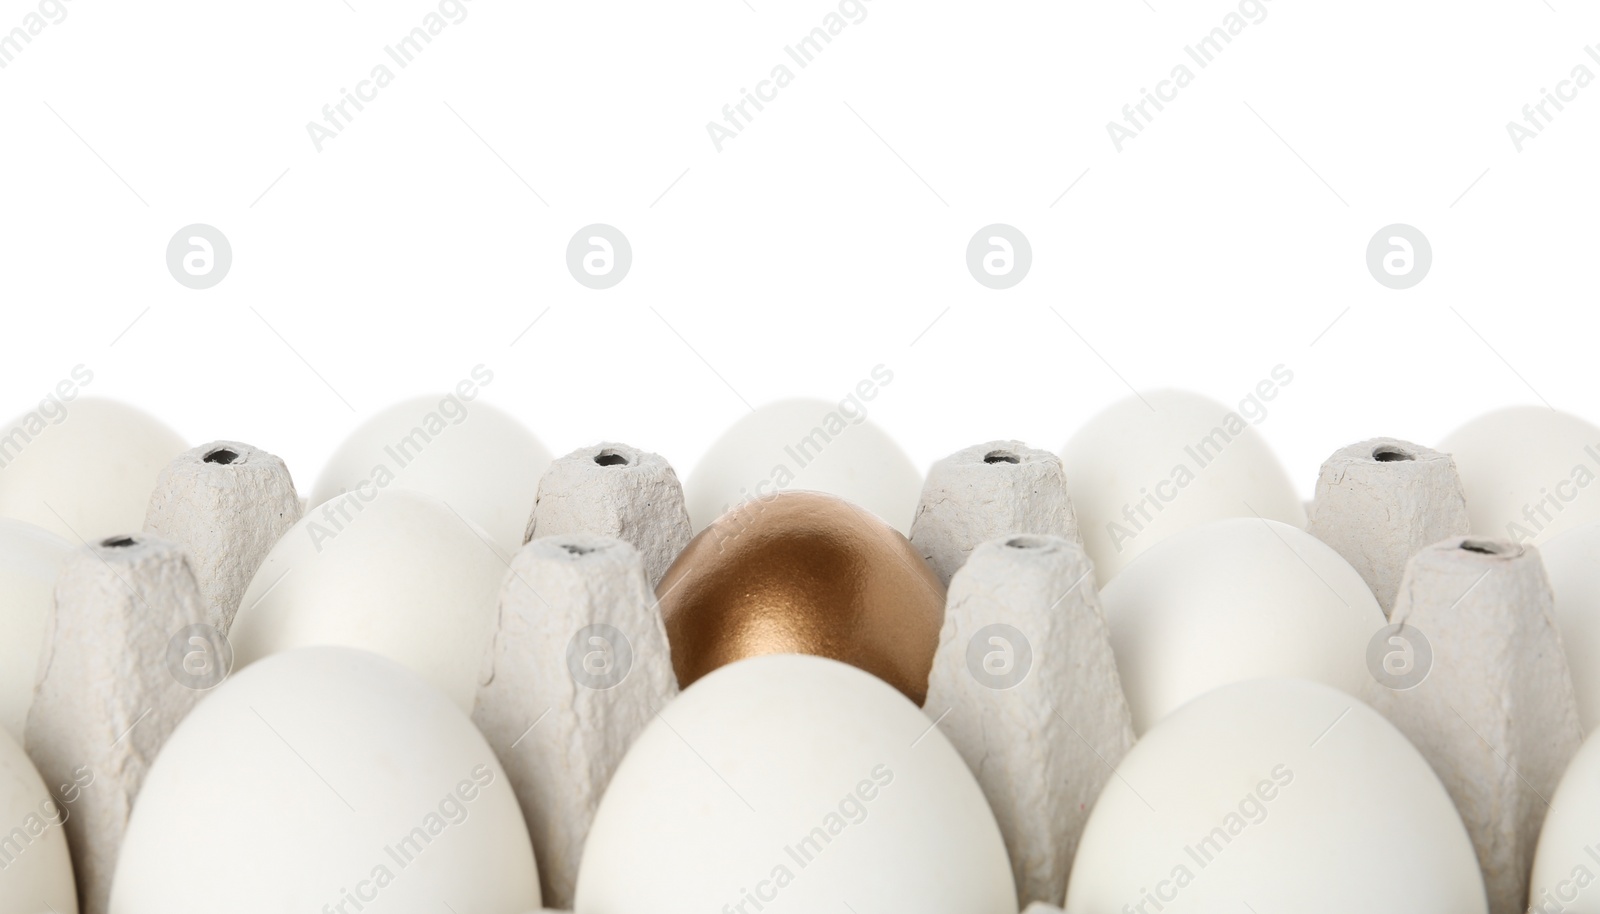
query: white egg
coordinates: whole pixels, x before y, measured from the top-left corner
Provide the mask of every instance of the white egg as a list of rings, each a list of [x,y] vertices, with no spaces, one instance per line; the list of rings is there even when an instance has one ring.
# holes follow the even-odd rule
[[[724,666],[688,687],[638,738],[607,787],[585,846],[576,893],[576,914],[751,912],[770,914],[819,911],[912,912],[919,914],[1016,914],[1017,904],[1011,870],[996,822],[967,766],[930,719],[892,687],[852,666],[814,656],[768,655]]]
[[[1519,406],[1484,414],[1453,431],[1437,448],[1452,455],[1461,476],[1472,533],[1540,545],[1556,534],[1600,517],[1600,428],[1574,416],[1543,407]]]
[[[78,910],[74,873],[62,823],[71,815],[70,805],[57,800],[14,738],[0,732],[0,912],[7,914],[31,914],[41,911],[75,914]],[[62,798],[70,794],[73,785],[68,784]]]
[[[849,400],[837,404],[807,398],[770,403],[739,419],[714,442],[690,474],[684,486],[688,513],[696,534],[738,503],[784,490],[813,490],[832,494],[863,507],[907,536],[920,496],[922,477],[901,448],[869,419],[866,407]]]
[[[1596,825],[1600,820],[1600,733],[1588,738],[1570,763],[1550,801],[1533,862],[1528,910],[1536,914],[1600,914],[1600,832]]]
[[[1208,521],[1233,517],[1262,517],[1304,528],[1306,521],[1305,508],[1273,452],[1251,422],[1268,415],[1259,401],[1243,413],[1196,394],[1173,390],[1155,390],[1119,401],[1094,417],[1075,433],[1062,452],[1069,488],[1084,544],[1096,567],[1096,578],[1102,585],[1113,578],[1137,556],[1168,536]]]
[[[468,719],[448,698],[410,671],[371,653],[324,646],[278,654],[232,676],[201,702],[174,731],[144,781],[121,849],[110,904],[112,914],[197,914],[225,909],[236,914],[344,911],[454,911],[478,914],[518,914],[541,903],[533,850],[515,796],[491,748]]]
[[[470,401],[453,392],[446,395],[416,398],[394,405],[365,421],[342,443],[324,467],[313,488],[308,504],[314,507],[355,490],[410,489],[434,496],[484,528],[508,557],[519,548],[536,498],[538,481],[553,458],[543,445],[514,417],[477,399],[476,392]]]
[[[408,666],[450,696],[463,710],[471,711],[478,675],[496,617],[498,591],[508,566],[489,543],[487,533],[434,498],[407,490],[363,491],[349,493],[310,511],[277,542],[250,583],[229,633],[237,668],[283,650],[317,644],[339,644],[371,650]]]
[[[151,494],[162,469],[189,446],[174,432],[152,416],[114,400],[78,399],[56,406],[46,422],[38,410],[0,426],[0,516],[22,520],[62,536],[74,544],[141,530]]]
[[[1538,548],[1552,589],[1556,619],[1567,661],[1574,683],[1580,722],[1585,734],[1600,729],[1600,520],[1570,529],[1555,536]]]
[[[1319,681],[1356,695],[1371,677],[1365,659],[1369,640],[1387,624],[1384,613],[1362,578],[1336,551],[1302,530],[1273,520],[1235,518],[1207,523],[1173,535],[1145,551],[1103,589],[1101,595],[1119,671],[1137,732],[1141,733],[1187,701],[1227,683],[1266,677],[1293,677]]]
[[[73,547],[63,538],[31,524],[0,517],[0,724],[14,739],[21,740],[28,709],[32,704],[35,673],[52,604],[55,581],[60,569]]]
[[[1065,909],[1070,914],[1292,911],[1302,914],[1486,914],[1487,902],[1473,846],[1444,788],[1420,753],[1381,715],[1345,693],[1305,680],[1279,679],[1236,683],[1207,693],[1161,721],[1127,753],[1090,814],[1070,876]]]

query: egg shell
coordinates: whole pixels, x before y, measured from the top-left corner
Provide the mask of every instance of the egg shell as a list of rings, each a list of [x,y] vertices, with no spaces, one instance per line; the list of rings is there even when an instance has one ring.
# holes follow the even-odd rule
[[[339,910],[347,894],[374,911],[456,911],[480,914],[516,914],[541,905],[534,856],[517,802],[493,752],[459,708],[420,677],[381,656],[343,647],[314,647],[278,654],[233,675],[206,698],[173,734],[149,772],[125,838],[110,901],[113,914],[199,914],[224,908],[236,914]]]
[[[61,803],[51,793],[15,738],[0,732],[0,865],[4,865],[0,881],[0,912],[7,914],[29,914],[40,911],[53,911],[62,914],[77,914],[78,906],[74,876],[67,840],[61,824],[71,813],[70,805]],[[69,783],[63,795],[69,794],[73,785]]]
[[[246,590],[229,635],[237,669],[276,652],[317,644],[338,644],[375,651],[416,670],[470,713],[479,671],[495,622],[497,591],[508,568],[483,531],[439,501],[414,491],[353,492],[308,513],[275,544]]]
[[[73,547],[69,542],[53,533],[26,522],[0,518],[0,624],[3,635],[0,639],[0,726],[15,739],[21,740],[28,709],[32,702],[36,670],[44,639],[57,576]]]
[[[1425,761],[1393,726],[1364,704],[1337,690],[1304,680],[1276,679],[1232,684],[1207,693],[1161,721],[1126,756],[1098,800],[1083,835],[1068,885],[1065,912],[1078,914],[1139,910],[1176,914],[1228,911],[1294,911],[1300,914],[1485,914],[1487,903],[1473,848],[1443,786]]]
[[[1061,452],[1082,538],[1102,587],[1139,555],[1167,537],[1206,522],[1224,518],[1257,516],[1304,528],[1306,521],[1305,507],[1275,455],[1255,427],[1236,410],[1196,394],[1174,390],[1154,390],[1117,402],[1091,419],[1075,433]]]
[[[921,914],[1015,914],[1017,906],[1011,871],[997,825],[966,765],[930,720],[894,689],[854,667],[815,656],[781,655],[748,659],[719,669],[684,692],[640,735],[614,777],[595,818],[578,875],[576,914],[698,914],[755,907],[745,897],[759,900],[763,914],[836,910],[917,912]]]
[[[1573,759],[1552,796],[1541,832],[1533,864],[1528,909],[1538,914],[1600,914],[1600,835],[1596,826],[1600,819],[1600,733],[1589,737]]]
[[[783,490],[812,490],[830,493],[871,511],[907,536],[923,486],[921,475],[900,447],[868,418],[867,408],[848,400],[836,404],[814,399],[791,399],[768,404],[740,418],[714,442],[688,476],[684,489],[689,514],[696,534],[743,501]]]
[[[1365,660],[1369,639],[1386,624],[1383,612],[1362,578],[1335,550],[1300,529],[1270,520],[1237,518],[1208,523],[1174,535],[1142,554],[1100,593],[1119,670],[1137,733],[1142,733],[1183,703],[1225,683],[1274,676],[1314,679],[1356,695],[1371,676]]]
[[[324,467],[313,488],[308,502],[313,508],[355,488],[408,489],[434,496],[484,528],[508,558],[521,546],[541,476],[551,462],[551,454],[517,418],[474,397],[469,401],[453,393],[407,399],[370,417],[344,440]]]
[[[188,446],[174,431],[143,411],[116,401],[88,398],[57,404],[61,411],[39,430],[30,417],[42,415],[36,411],[0,427],[0,515],[34,524],[77,544],[141,529],[149,499],[162,469]]]
[[[832,495],[807,491],[787,491],[744,503],[693,539],[658,583],[657,592],[679,684],[686,687],[719,666],[750,656],[779,653],[815,654],[851,663],[891,683],[919,705],[924,701],[945,607],[945,587],[907,539],[875,515]]]
[[[1574,685],[1580,722],[1586,734],[1600,729],[1600,522],[1593,522],[1566,531],[1550,539],[1540,550],[1553,594],[1555,616]]]
[[[1462,481],[1472,533],[1540,545],[1559,533],[1600,518],[1600,436],[1600,429],[1576,416],[1539,406],[1515,406],[1481,415],[1452,432],[1438,447],[1453,456]]]

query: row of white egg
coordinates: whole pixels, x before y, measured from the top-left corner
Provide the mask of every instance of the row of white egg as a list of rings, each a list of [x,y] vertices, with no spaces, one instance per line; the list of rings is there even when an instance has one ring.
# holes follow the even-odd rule
[[[173,735],[147,779],[123,852],[111,910],[126,912],[333,910],[526,910],[539,904],[533,855],[521,816],[495,756],[459,709],[414,674],[371,653],[331,647],[288,651],[240,672],[201,704]],[[1015,912],[1015,889],[996,826],[962,760],[919,710],[879,680],[820,657],[768,657],[735,663],[691,688],[637,742],[611,784],[585,850],[576,909],[581,912],[822,909]],[[1082,835],[1067,910],[1208,910],[1243,899],[1259,909],[1471,912],[1486,910],[1472,848],[1438,779],[1399,733],[1374,712],[1336,690],[1299,680],[1261,680],[1215,689],[1158,723],[1118,766]],[[1540,861],[1534,884],[1559,887],[1584,867],[1600,772],[1600,751],[1589,745],[1555,796],[1544,840],[1558,860]],[[71,911],[71,869],[59,831],[45,827],[6,874],[7,910],[33,910],[17,901],[52,899],[52,910]],[[3,740],[7,773],[4,811],[21,825],[47,805],[45,789],[9,740]]]
[[[1130,621],[1119,629],[1118,658],[1139,729],[1143,731],[1173,708],[1223,682],[1238,678],[1241,671],[1247,675],[1290,675],[1321,679],[1346,688],[1353,688],[1347,677],[1366,676],[1364,667],[1349,663],[1345,642],[1358,637],[1363,644],[1374,629],[1382,624],[1381,615],[1357,575],[1333,553],[1305,534],[1283,527],[1282,538],[1293,542],[1294,563],[1310,561],[1323,576],[1337,581],[1342,614],[1326,611],[1307,614],[1317,624],[1330,624],[1334,630],[1324,633],[1341,649],[1316,652],[1304,657],[1284,656],[1284,644],[1317,644],[1317,638],[1283,637],[1268,625],[1271,599],[1257,599],[1261,616],[1251,617],[1254,610],[1223,614],[1229,620],[1230,631],[1185,632],[1181,627],[1206,614],[1195,611],[1194,593],[1210,595],[1217,604],[1237,604],[1241,595],[1264,595],[1280,588],[1297,596],[1308,595],[1307,589],[1284,581],[1274,583],[1262,578],[1260,557],[1268,550],[1283,548],[1265,541],[1250,542],[1251,532],[1270,528],[1259,523],[1230,525],[1225,524],[1188,537],[1171,537],[1173,533],[1214,519],[1241,516],[1246,510],[1264,517],[1277,517],[1292,526],[1304,521],[1303,511],[1287,482],[1286,476],[1248,426],[1240,424],[1235,432],[1225,428],[1227,409],[1203,400],[1176,394],[1146,394],[1145,399],[1157,408],[1153,411],[1137,400],[1115,408],[1093,421],[1069,444],[1066,456],[1069,477],[1073,483],[1073,493],[1087,546],[1096,558],[1102,577],[1109,578],[1134,555],[1161,544],[1159,552],[1167,558],[1137,564],[1147,572],[1119,577],[1104,593],[1108,614],[1115,621],[1119,616]],[[397,489],[413,486],[443,496],[454,508],[446,508],[427,499],[394,498],[377,500],[369,508],[395,512],[388,522],[352,526],[348,537],[340,541],[340,553],[361,558],[351,560],[356,567],[320,575],[297,575],[293,589],[271,594],[259,604],[267,608],[259,615],[240,614],[239,638],[240,666],[257,656],[301,644],[338,643],[357,643],[393,657],[420,671],[454,698],[458,706],[470,705],[472,693],[472,677],[478,657],[472,651],[458,650],[454,645],[472,643],[472,638],[457,626],[424,625],[417,627],[395,623],[402,619],[424,621],[429,614],[423,607],[453,602],[463,605],[492,605],[492,595],[504,570],[503,564],[483,548],[477,537],[484,531],[474,531],[471,524],[454,515],[455,509],[475,521],[480,521],[486,530],[495,525],[496,511],[502,515],[497,530],[487,535],[495,541],[516,544],[503,547],[511,550],[520,544],[522,523],[526,515],[523,506],[507,509],[510,495],[504,494],[518,484],[526,482],[528,503],[532,501],[532,482],[537,480],[540,461],[549,459],[528,434],[513,422],[478,406],[472,422],[442,430],[426,450],[411,454],[406,466],[395,466],[399,461],[386,449],[407,436],[417,421],[417,414],[426,410],[426,404],[410,404],[386,414],[394,418],[388,424],[375,420],[350,440],[319,482],[313,503],[337,493],[340,488],[352,488],[363,479],[374,480],[377,485],[383,486],[376,468],[387,467],[394,472],[393,483]],[[1454,447],[1469,491],[1469,503],[1474,509],[1474,527],[1489,533],[1503,533],[1503,524],[1515,520],[1525,524],[1529,521],[1520,514],[1513,516],[1503,508],[1507,505],[1520,509],[1524,503],[1533,504],[1544,498],[1556,483],[1573,479],[1571,486],[1556,491],[1564,493],[1586,486],[1576,468],[1583,464],[1584,447],[1600,443],[1600,432],[1576,420],[1540,410],[1492,415],[1452,437],[1462,442]],[[55,469],[58,475],[37,478],[20,483],[9,473],[0,478],[0,510],[11,512],[33,495],[49,509],[49,514],[71,533],[76,533],[80,524],[87,538],[137,528],[138,521],[103,519],[104,526],[97,529],[96,512],[118,503],[117,492],[94,492],[94,485],[82,486],[84,481],[103,480],[118,475],[100,472],[80,462],[75,469],[71,464],[73,458],[83,459],[87,454],[102,462],[108,453],[131,459],[123,466],[136,465],[135,453],[141,440],[150,442],[151,463],[158,469],[182,446],[173,436],[163,442],[147,420],[129,419],[126,410],[87,402],[77,404],[74,420],[89,418],[75,425],[71,422],[50,429],[35,442],[26,453],[36,467],[41,465]],[[866,503],[877,511],[899,521],[904,530],[919,487],[918,476],[890,441],[865,424],[834,433],[826,449],[808,455],[811,459],[802,467],[792,467],[797,461],[786,461],[793,471],[786,487],[825,489]],[[700,527],[724,505],[737,500],[740,489],[750,490],[752,483],[737,484],[741,473],[782,458],[773,456],[812,434],[825,412],[818,412],[822,407],[809,404],[791,404],[756,414],[734,429],[712,449],[712,454],[689,480],[688,490],[691,513]],[[793,747],[760,759],[740,758],[739,733],[752,734],[752,722],[746,721],[742,729],[723,733],[720,725],[710,726],[704,740],[731,739],[736,743],[730,749],[726,764],[756,780],[754,772],[771,771],[775,778],[772,789],[783,788],[782,766],[773,767],[781,758],[793,755]],[[1174,470],[1185,460],[1193,460],[1187,449],[1209,439],[1215,451],[1202,450],[1209,459],[1192,472],[1184,496],[1153,508],[1154,501],[1146,501],[1147,509],[1128,517],[1127,508],[1149,498],[1149,491],[1166,479],[1177,485]],[[315,549],[313,536],[285,537],[284,545],[291,553],[270,557],[245,601],[246,607],[281,580],[284,569],[297,565],[293,550]],[[669,853],[674,847],[693,853],[696,843],[658,836],[663,844],[651,850],[660,859],[673,863],[670,869],[682,879],[692,879],[705,874],[704,858],[697,867]],[[241,821],[256,821],[257,834],[272,834],[274,829],[264,827],[260,815],[287,827],[306,828],[309,822],[291,814],[280,820],[272,818],[271,803],[258,815],[240,815]],[[1559,497],[1559,508],[1545,512],[1566,522],[1560,527],[1567,527],[1584,513],[1580,498]],[[253,790],[243,783],[249,778],[240,776],[230,789],[222,785],[206,795],[220,801],[215,805],[225,810],[231,807],[221,799]],[[169,824],[172,829],[186,828],[193,815],[193,793],[187,801],[176,805]],[[257,623],[257,627],[271,630],[260,636],[250,635],[250,618],[270,619],[272,605],[281,606],[284,614],[271,624]],[[348,612],[332,612],[329,608],[358,603],[374,607],[372,617],[358,619]],[[758,872],[750,877],[755,900],[760,901],[776,883],[771,880],[763,882]],[[36,556],[50,551],[41,545],[49,539],[36,532],[28,532],[12,538],[33,543]],[[1193,791],[1194,772],[1174,771],[1168,774],[1183,791]],[[158,853],[155,868],[164,858],[182,865],[186,855],[175,853],[183,844],[169,844],[164,839],[161,844],[175,852],[169,859],[164,851]],[[857,805],[870,808],[870,802],[861,795],[867,792],[879,793],[875,789],[854,792],[858,800],[848,803],[851,813],[843,817],[847,822],[857,816],[853,811]],[[1557,467],[1560,471],[1546,478],[1551,462],[1561,462],[1564,451],[1575,451],[1578,459]],[[894,898],[904,902],[910,898],[900,880],[879,880],[895,889]],[[1579,559],[1567,563],[1580,584],[1590,565]],[[484,471],[485,454],[495,454],[504,476]],[[1220,651],[1206,652],[1184,649],[1197,636]],[[946,901],[930,903],[930,910],[956,910],[965,908],[931,906],[946,903],[955,896],[946,890],[933,895]],[[326,688],[311,693],[325,696],[341,689],[355,689],[355,685],[330,682]],[[1250,568],[1256,579],[1227,570],[1222,563],[1231,560],[1239,562],[1239,569]],[[1575,537],[1563,538],[1576,544],[1570,553],[1580,557],[1589,554],[1586,543]],[[1187,751],[1178,754],[1177,758],[1192,757],[1204,748],[1204,740],[1197,737]],[[204,761],[200,767],[211,767],[225,774],[239,767],[219,759],[216,766]],[[1442,848],[1449,844],[1449,828],[1434,833],[1435,847]],[[1122,783],[1159,783],[1163,777],[1158,772],[1141,781],[1128,777],[1118,779]],[[865,854],[858,859],[870,862],[881,874],[888,863],[870,854]],[[1352,624],[1350,612],[1342,604],[1361,608],[1368,618]],[[1150,877],[1157,901],[1165,898],[1159,873]],[[742,848],[759,847],[762,842],[745,833],[743,838],[735,843]],[[350,477],[344,482],[336,484],[328,481],[335,466]],[[781,680],[785,677],[809,675],[784,671],[762,674],[751,672],[748,676],[769,675]],[[19,564],[11,559],[23,553],[8,547],[3,551],[9,567]],[[56,434],[71,426],[81,437],[68,441]],[[677,708],[694,708],[698,705],[681,702],[674,705],[673,727],[679,727]],[[1261,729],[1282,729],[1240,725],[1240,730],[1259,738]],[[1535,533],[1549,535],[1559,528],[1554,522],[1546,522]],[[668,798],[656,797],[662,791],[658,787],[643,790],[643,794],[664,803]],[[799,899],[811,896],[799,890],[791,892],[785,888],[784,899]],[[807,796],[804,790],[793,791],[794,784],[789,784],[794,799],[803,806]],[[340,581],[344,586],[376,588],[375,592],[340,591]],[[1160,822],[1188,827],[1182,816],[1170,819],[1163,815]],[[603,865],[605,854],[589,855],[600,863],[586,864],[586,872]],[[736,911],[744,896],[732,892],[727,899]],[[642,776],[648,783],[659,785],[663,781],[647,773],[652,769],[647,766]],[[138,469],[128,469],[120,484],[124,485],[137,476]],[[870,780],[875,763],[859,776],[857,784]],[[337,518],[324,518],[323,523],[333,525],[330,533],[339,534]],[[1281,836],[1261,843],[1278,847],[1287,846]],[[356,541],[367,534],[356,530],[369,531],[376,538],[366,545]],[[315,856],[317,860],[340,859],[336,853],[323,852]],[[1518,454],[1538,459],[1527,461],[1520,469],[1515,465]],[[631,815],[625,815],[624,820],[630,823],[624,830],[631,834],[636,825]],[[613,907],[609,901],[606,907],[596,907],[592,910],[625,909],[619,901]],[[464,464],[480,468],[477,472],[463,473],[458,470]],[[719,776],[725,789],[732,789],[732,777]],[[1284,764],[1290,772],[1299,770],[1291,763],[1280,759],[1272,765]],[[444,742],[437,732],[420,742]],[[1372,753],[1371,739],[1363,738],[1363,752]],[[36,571],[41,566],[23,558],[21,564]],[[1431,821],[1428,815],[1418,812],[1414,823]],[[1204,892],[1187,892],[1184,898],[1205,898]],[[1137,750],[1123,765],[1132,765],[1143,750]],[[706,751],[699,740],[688,740],[695,750]],[[1085,848],[1092,846],[1093,826],[1085,838]],[[148,799],[148,792],[140,807],[162,805]],[[323,754],[337,754],[340,750],[330,743]],[[1074,881],[1074,886],[1086,886],[1093,881],[1081,878]],[[713,474],[709,468],[719,467],[718,454],[725,454],[720,470]],[[1118,604],[1125,602],[1131,609],[1126,613],[1119,613]],[[1227,435],[1219,440],[1213,431],[1223,427]],[[485,909],[515,909],[502,905],[488,904]],[[377,619],[377,613],[385,609],[390,613],[387,619]],[[451,515],[427,516],[429,512],[451,511]],[[1579,587],[1565,588],[1558,585],[1557,591],[1577,592]],[[981,885],[984,880],[967,875],[966,880]],[[929,831],[927,822],[916,825],[918,831]],[[317,514],[313,513],[303,523],[316,523]],[[48,520],[35,510],[31,517],[38,520]],[[1585,708],[1585,724],[1593,712],[1591,707]],[[140,503],[136,515],[142,520],[144,505]],[[1196,839],[1210,830],[1214,824],[1196,833]],[[1514,435],[1503,431],[1510,425],[1516,425]],[[1292,567],[1285,562],[1285,574],[1294,574]],[[1303,702],[1314,708],[1318,705],[1308,697]],[[470,435],[455,435],[469,428],[475,429]],[[1121,522],[1125,530],[1119,531],[1110,525]],[[695,895],[686,888],[683,897],[704,897]],[[925,746],[937,737],[929,737],[918,744]],[[1526,463],[1545,461],[1539,466],[1528,468]],[[1291,866],[1281,872],[1292,875],[1296,869]],[[262,646],[253,655],[251,645],[258,643]],[[1536,488],[1544,491],[1538,498],[1532,498]],[[871,705],[858,699],[849,705]],[[350,879],[358,887],[363,884],[353,875]],[[712,765],[718,775],[722,775],[722,766]],[[821,885],[835,885],[825,880],[813,880]],[[123,498],[124,508],[136,499]],[[36,581],[48,576],[35,573],[32,577]],[[1124,537],[1126,529],[1133,529],[1134,536]],[[357,890],[353,897],[360,901],[364,896]],[[628,771],[641,767],[630,761]],[[1391,759],[1402,770],[1406,763]],[[102,422],[97,417],[102,412],[109,420]],[[390,803],[386,806],[406,807],[404,803]],[[961,872],[959,866],[949,870],[953,875]],[[1189,591],[1187,596],[1177,590],[1186,586]],[[8,670],[14,670],[19,664],[7,663]],[[801,857],[807,857],[809,847],[800,851]],[[9,579],[14,583],[18,576],[14,570]],[[596,834],[605,834],[597,821]],[[403,573],[408,567],[422,573]],[[1149,796],[1132,802],[1148,803]],[[1569,638],[1569,652],[1577,649]],[[26,468],[30,465],[24,461],[13,461]],[[1198,657],[1202,670],[1193,668]],[[336,563],[318,563],[320,569]],[[283,582],[280,588],[291,588],[290,582]],[[1575,669],[1584,669],[1586,665],[1574,663]],[[1137,613],[1142,610],[1148,615],[1139,619]],[[1223,529],[1232,529],[1235,533],[1221,534]],[[442,821],[449,821],[454,814],[443,816]],[[790,863],[790,869],[800,868],[798,863]],[[1135,487],[1134,480],[1144,481],[1143,485]],[[337,847],[360,846],[357,842]],[[205,848],[194,848],[195,853],[203,853]],[[838,720],[833,718],[830,725],[838,726]],[[973,859],[981,859],[984,855],[978,852]],[[1114,450],[1107,442],[1118,442]],[[237,682],[248,682],[241,674]],[[739,691],[747,690],[750,684],[744,684]],[[1246,793],[1255,792],[1259,782]],[[984,829],[977,829],[971,834],[981,834]],[[887,762],[889,772],[897,770]],[[1430,860],[1444,853],[1438,850]],[[853,792],[847,788],[840,797]],[[746,806],[755,805],[746,797]],[[802,828],[798,834],[805,834],[809,829]],[[1427,843],[1419,834],[1418,843]],[[1333,657],[1341,658],[1334,663],[1328,660]],[[780,681],[773,688],[783,689]],[[149,496],[146,485],[143,498]],[[1327,796],[1339,796],[1336,790]],[[607,809],[614,804],[608,798]],[[1096,822],[1103,817],[1097,811]],[[799,823],[785,822],[784,827]],[[1117,550],[1119,536],[1122,550]],[[406,834],[406,828],[395,835]],[[618,783],[624,782],[619,772]],[[580,911],[584,896],[580,895]],[[759,753],[759,746],[750,751]],[[1119,592],[1129,594],[1125,599]],[[969,897],[967,907],[973,906]]]

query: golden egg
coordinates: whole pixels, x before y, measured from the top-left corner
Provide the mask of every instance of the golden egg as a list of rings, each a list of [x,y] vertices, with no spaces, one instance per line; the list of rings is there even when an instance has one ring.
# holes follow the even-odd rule
[[[919,705],[923,703],[944,613],[945,589],[924,560],[898,531],[874,515],[842,499],[818,492],[788,491],[748,501],[728,512],[694,538],[671,566],[657,588],[677,679],[682,688],[721,666],[752,656],[782,653],[813,654],[852,664],[890,683]]]

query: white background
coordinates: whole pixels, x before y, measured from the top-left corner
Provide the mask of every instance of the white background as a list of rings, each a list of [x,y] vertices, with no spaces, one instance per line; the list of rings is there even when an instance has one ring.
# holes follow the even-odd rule
[[[1342,444],[1381,434],[1432,444],[1468,418],[1500,405],[1543,402],[1600,421],[1594,378],[1599,85],[1590,86],[1518,153],[1505,126],[1587,58],[1585,43],[1600,44],[1600,14],[1571,0],[1460,4],[1276,0],[1120,154],[1104,126],[1172,69],[1237,3],[1192,0],[939,4],[876,0],[735,139],[716,151],[704,126],[787,57],[782,52],[838,7],[827,2],[541,3],[477,0],[319,153],[305,127],[373,68],[437,3],[303,0],[269,3],[68,1],[68,18],[37,35],[0,73],[4,205],[0,205],[0,413],[22,414],[80,362],[96,373],[87,391],[149,409],[191,441],[242,439],[285,456],[304,491],[341,438],[365,416],[409,396],[448,388],[482,362],[496,373],[485,399],[520,416],[554,454],[607,438],[662,452],[685,475],[719,433],[752,406],[798,394],[838,400],[879,362],[896,373],[870,414],[922,466],[964,445],[1004,436],[1055,449],[1090,415],[1138,387],[1183,386],[1232,404],[1281,362],[1296,375],[1260,426],[1307,497],[1322,459]],[[1014,289],[990,291],[966,273],[964,249],[977,228],[998,221],[1019,227],[1033,244],[1032,272]],[[581,287],[565,270],[567,239],[594,221],[618,226],[634,246],[632,273],[609,291]],[[1433,269],[1415,289],[1390,291],[1366,272],[1364,248],[1381,225],[1415,224],[1433,243]],[[197,221],[219,227],[233,244],[232,272],[209,291],[180,287],[164,263],[175,230]],[[0,30],[17,26],[38,3],[4,0]]]

